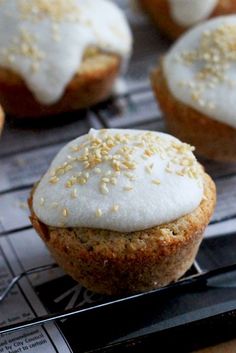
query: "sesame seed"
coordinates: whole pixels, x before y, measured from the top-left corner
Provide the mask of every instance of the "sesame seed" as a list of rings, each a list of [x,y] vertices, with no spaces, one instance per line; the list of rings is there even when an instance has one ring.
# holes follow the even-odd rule
[[[161,181],[159,179],[155,179],[151,181],[153,182],[151,183],[158,185],[160,185]]]
[[[103,177],[102,180],[104,183],[109,183],[110,181],[110,179],[105,177]]]
[[[114,204],[111,209],[112,212],[118,212],[120,207],[118,204]]]
[[[61,176],[65,174],[65,169],[61,168],[59,169],[58,169],[56,173],[58,175],[56,176]]]
[[[101,186],[100,190],[101,188],[101,193],[104,194],[108,194],[109,193],[109,189],[108,189],[106,184],[104,182],[103,184],[102,182]]]
[[[65,172],[66,172],[70,171],[73,167],[71,165],[67,165],[65,168]]]
[[[78,179],[77,177],[77,182],[79,185],[83,185],[87,183],[87,179],[83,177],[79,177]]]
[[[94,170],[96,174],[100,174],[101,173],[101,169],[99,168],[95,168],[95,170]]]
[[[71,192],[71,196],[74,200],[75,199],[78,197],[78,190],[77,189],[73,189],[73,191]]]
[[[131,186],[126,186],[122,189],[125,191],[132,191],[133,189],[133,187]]]
[[[71,188],[73,184],[71,180],[70,180],[66,182],[66,186],[67,188]]]
[[[116,177],[112,177],[111,179],[111,183],[112,185],[116,185],[117,183],[117,178]]]
[[[167,173],[172,173],[173,171],[168,167],[166,167],[165,170]]]
[[[183,176],[186,174],[181,170],[179,171],[178,172],[177,170],[176,175]]]
[[[66,208],[64,208],[62,213],[64,217],[67,217],[68,215],[68,209]]]
[[[102,216],[103,214],[102,210],[99,208],[96,210],[96,217],[98,217],[98,218]]]
[[[152,170],[147,166],[146,165],[145,169],[148,174],[151,174],[152,172]]]
[[[56,184],[59,180],[60,179],[56,176],[52,177],[51,177],[49,181],[50,181],[51,184]]]

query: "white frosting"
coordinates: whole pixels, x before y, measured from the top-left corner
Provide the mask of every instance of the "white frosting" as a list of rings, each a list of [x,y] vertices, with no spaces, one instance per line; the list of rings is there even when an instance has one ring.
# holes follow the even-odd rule
[[[35,191],[33,199],[33,209],[39,219],[45,224],[57,227],[86,227],[128,232],[145,229],[172,221],[195,210],[199,205],[203,196],[203,189],[202,170],[191,151],[191,146],[182,143],[177,139],[164,133],[133,130],[97,130],[91,129],[89,133],[71,142],[62,149],[52,163],[48,171],[41,180]],[[102,150],[109,146],[107,154]],[[97,159],[97,164],[93,162]]]
[[[13,0],[0,0],[0,66],[12,70],[21,76],[38,101],[44,104],[52,104],[58,101],[64,92],[65,88],[79,68],[86,48],[93,46],[105,51],[111,52],[120,55],[125,66],[130,55],[132,42],[131,33],[124,14],[115,4],[108,0]]]
[[[236,128],[236,117],[235,113],[236,107],[236,50],[235,46],[236,26],[236,15],[220,17],[204,23],[191,30],[180,39],[171,49],[165,57],[163,66],[165,75],[169,89],[175,98],[181,102],[193,108],[207,116],[213,119]]]
[[[216,6],[219,0],[168,0],[170,8],[171,15],[174,21],[178,24],[185,27],[191,26],[195,24],[200,21],[207,19],[211,14]]]

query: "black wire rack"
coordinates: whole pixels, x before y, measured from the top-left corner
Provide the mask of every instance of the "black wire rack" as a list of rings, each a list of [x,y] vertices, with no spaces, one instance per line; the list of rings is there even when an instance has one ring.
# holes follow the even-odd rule
[[[150,297],[154,298],[158,300],[158,297],[162,295],[168,295],[174,291],[185,290],[190,287],[207,285],[208,280],[218,276],[236,271],[236,263],[231,265],[220,267],[210,271],[202,271],[197,262],[195,262],[194,267],[197,273],[183,278],[174,283],[164,287],[150,291],[129,296],[115,298],[114,300],[110,300],[81,309],[75,308],[62,311],[41,316],[14,324],[0,327],[0,334],[4,334],[38,325],[45,324],[52,321],[78,316],[82,314],[99,310],[108,307],[114,308],[116,306],[123,303],[128,303],[135,300],[137,306],[140,300],[144,300],[148,301]],[[18,284],[20,280],[26,276],[56,268],[58,264],[52,264],[50,265],[42,266],[33,268],[21,273],[13,278],[12,279],[0,295],[0,305],[4,302],[11,290]]]

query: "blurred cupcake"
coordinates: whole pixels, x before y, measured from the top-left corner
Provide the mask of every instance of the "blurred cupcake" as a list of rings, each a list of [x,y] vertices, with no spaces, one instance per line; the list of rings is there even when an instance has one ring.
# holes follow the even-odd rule
[[[122,11],[113,3],[107,0],[50,0],[9,0],[0,2],[0,95],[0,100],[6,113],[19,117],[38,117],[65,112],[87,107],[105,99],[110,95],[113,85],[121,70],[125,68],[130,57],[132,40],[128,24]]]
[[[109,294],[118,294],[144,291],[166,285],[182,276],[192,265],[202,239],[204,230],[210,220],[215,204],[215,187],[213,182],[196,160],[192,152],[192,147],[167,134],[155,132],[132,130],[92,130],[89,133],[71,142],[62,149],[52,163],[49,169],[33,190],[29,202],[31,210],[31,219],[33,226],[45,242],[58,264],[76,280],[92,291]]]
[[[149,14],[160,30],[170,38],[175,39],[188,29],[200,22],[213,17],[236,13],[236,0],[138,0],[145,11]]]
[[[214,160],[229,162],[236,161],[236,43],[236,16],[231,15],[211,20],[200,25],[190,31],[177,42],[164,57],[162,62],[152,76],[152,84],[170,132],[187,142],[193,144],[196,148],[197,153]]]

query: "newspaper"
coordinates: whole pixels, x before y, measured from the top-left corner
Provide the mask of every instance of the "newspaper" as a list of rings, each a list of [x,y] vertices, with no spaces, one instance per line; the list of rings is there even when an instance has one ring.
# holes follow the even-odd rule
[[[14,288],[4,302],[0,304],[0,326],[4,326],[30,319],[51,312],[75,307],[85,306],[101,299],[101,296],[88,291],[84,289],[63,273],[61,269],[57,268],[28,276],[20,281],[19,285]],[[40,239],[32,229],[26,231],[16,232],[10,236],[0,237],[0,292],[4,289],[11,279],[16,275],[33,268],[54,263],[49,253]],[[40,353],[53,352],[67,353],[72,351],[68,343],[63,334],[63,329],[65,329],[67,324],[67,319],[58,324],[50,323],[43,326],[35,327],[10,334],[0,335],[0,352],[9,353],[17,353],[27,351]],[[49,287],[53,285],[53,290]]]
[[[31,188],[45,171],[53,157],[66,142],[86,132],[91,128],[112,127],[132,128],[165,131],[162,117],[151,89],[148,77],[151,69],[155,66],[158,59],[168,47],[169,43],[163,39],[145,17],[131,6],[129,0],[119,0],[119,4],[126,12],[132,27],[135,39],[133,58],[121,90],[115,94],[113,99],[106,104],[102,104],[89,111],[81,112],[71,116],[62,117],[61,124],[46,126],[34,126],[30,128],[9,120],[0,143],[0,293],[14,276],[35,267],[53,264],[54,262],[45,246],[30,225],[27,201]],[[86,290],[76,283],[59,268],[56,268],[23,278],[14,288],[4,302],[0,304],[0,326],[5,326],[39,316],[75,307],[84,307],[104,299],[100,296]],[[82,351],[85,346],[81,336],[78,344],[72,321],[68,319],[0,336],[0,353],[18,353],[26,351],[34,353],[44,353]],[[236,228],[236,164],[227,164],[223,169],[221,164],[202,160],[202,164],[215,180],[218,192],[218,202],[216,211],[205,234],[206,238],[226,236],[234,232]]]
[[[47,254],[37,242],[31,236],[29,240],[29,234],[21,234],[19,238],[14,236],[9,238],[5,237],[0,239],[0,289],[3,290],[14,275],[18,274],[27,269],[27,266],[31,267],[35,267],[35,260],[38,256],[43,262],[51,260],[47,258]],[[0,352],[9,353],[17,353],[26,351],[35,352],[59,352],[66,353],[71,351],[67,343],[59,331],[55,324],[51,323],[41,327],[36,327],[11,334],[2,335],[0,338]],[[32,278],[22,280],[19,286],[15,287],[4,302],[0,307],[0,326],[4,326],[32,318],[37,315],[41,315],[47,312],[37,296],[34,289],[37,282],[37,278],[31,277]],[[26,243],[29,250],[33,252],[37,248],[37,253],[35,258],[28,256],[25,262],[26,248]]]

